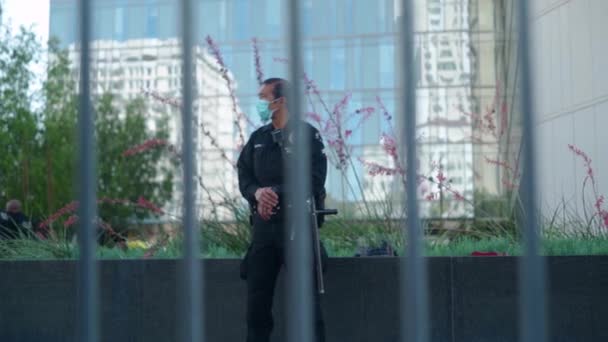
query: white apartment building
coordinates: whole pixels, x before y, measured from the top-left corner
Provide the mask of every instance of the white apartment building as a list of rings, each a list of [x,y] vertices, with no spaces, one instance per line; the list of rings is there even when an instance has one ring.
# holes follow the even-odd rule
[[[145,98],[149,107],[150,128],[154,129],[154,118],[161,113],[168,113],[170,117],[169,127],[171,143],[181,150],[181,134],[182,128],[181,113],[179,108],[182,82],[181,50],[177,40],[139,39],[121,42],[117,41],[96,40],[92,44],[91,79],[93,96],[107,92],[111,92],[124,101],[141,97]],[[227,83],[216,60],[203,48],[199,46],[195,48],[195,89],[194,120],[197,157],[197,177],[200,176],[207,191],[197,187],[198,207],[207,207],[212,202],[219,202],[226,196],[239,196],[234,167],[239,137],[238,130],[234,123],[235,117]],[[182,191],[180,169],[176,170],[174,199],[167,211],[177,215],[181,214]],[[69,45],[69,53],[75,75],[78,71],[78,53],[74,45]],[[228,70],[228,76],[234,89],[238,86]],[[241,119],[240,126],[245,128],[245,123]],[[206,134],[200,126],[204,126]]]

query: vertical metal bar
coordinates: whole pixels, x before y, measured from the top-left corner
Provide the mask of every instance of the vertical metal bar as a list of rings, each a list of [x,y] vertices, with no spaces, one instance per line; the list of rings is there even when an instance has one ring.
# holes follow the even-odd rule
[[[311,236],[308,232],[310,228],[310,220],[306,212],[306,194],[310,193],[311,187],[309,141],[300,120],[302,111],[300,97],[302,93],[301,81],[302,77],[301,40],[300,29],[299,0],[290,0],[287,7],[288,13],[286,17],[289,22],[289,47],[291,90],[288,102],[289,108],[290,121],[297,124],[295,131],[295,148],[294,153],[299,158],[292,158],[287,168],[288,194],[292,207],[289,211],[287,225],[288,229],[294,229],[296,235],[294,240],[290,241],[289,234],[286,234],[288,281],[288,296],[290,312],[288,319],[288,341],[297,342],[308,342],[313,340],[313,312],[312,308],[313,280],[312,245]]]
[[[534,134],[535,124],[533,109],[533,80],[531,72],[531,60],[532,52],[530,43],[529,14],[529,0],[519,0],[518,5],[519,45],[518,49],[521,69],[520,78],[520,87],[523,133],[522,145],[523,157],[523,175],[520,191],[524,208],[524,256],[520,259],[519,274],[521,295],[520,300],[520,318],[521,340],[527,342],[544,342],[546,338],[546,324],[545,273],[544,260],[539,254],[539,225],[537,212],[536,191],[535,138]]]
[[[195,77],[195,72],[193,62],[193,28],[195,11],[192,0],[181,0],[182,62],[182,94],[183,98],[182,111],[182,132],[183,172],[183,198],[184,208],[183,212],[184,248],[182,274],[181,278],[183,287],[181,293],[182,306],[181,310],[182,320],[184,324],[183,341],[192,342],[201,341],[203,328],[203,317],[201,307],[201,300],[203,291],[202,284],[202,263],[199,258],[199,243],[200,237],[195,216],[195,188],[194,179],[195,163],[193,143],[193,81]]]
[[[406,191],[407,215],[404,230],[407,229],[407,257],[401,261],[401,340],[411,342],[423,342],[428,340],[427,276],[425,259],[423,257],[423,245],[421,229],[419,221],[417,190],[416,125],[416,91],[417,81],[414,54],[414,18],[412,14],[414,9],[413,0],[401,0],[402,12],[399,38],[402,60],[401,82],[404,100],[401,113],[403,117],[401,129],[406,139],[406,181],[407,187]]]
[[[90,97],[90,58],[91,12],[91,0],[79,0],[80,52],[80,70],[79,123],[78,127],[79,133],[79,206],[78,213],[80,218],[79,233],[79,250],[80,254],[79,263],[78,291],[79,309],[79,341],[93,342],[98,341],[98,299],[97,264],[95,259],[96,243],[95,239],[96,228],[96,151],[94,129],[94,115]]]

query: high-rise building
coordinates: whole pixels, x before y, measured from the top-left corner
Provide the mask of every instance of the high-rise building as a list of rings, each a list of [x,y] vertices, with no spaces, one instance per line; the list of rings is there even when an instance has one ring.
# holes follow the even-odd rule
[[[398,178],[369,174],[361,159],[391,165],[391,159],[378,143],[382,134],[394,134],[399,142],[397,109],[401,94],[398,88],[399,64],[397,40],[399,0],[302,0],[301,4],[302,32],[302,59],[307,77],[313,80],[323,100],[312,94],[306,110],[327,118],[338,103],[347,102],[342,115],[352,120],[345,124],[350,132],[346,140],[352,161],[343,173],[335,164],[330,166],[327,185],[329,201],[349,215],[361,215],[360,202],[364,199],[381,207],[387,199],[399,204],[403,200]],[[416,5],[416,51],[419,107],[418,112],[421,137],[421,172],[431,172],[423,167],[434,162],[442,164],[455,189],[470,199],[474,192],[475,144],[469,138],[474,134],[471,121],[463,119],[461,112],[473,113],[489,103],[495,87],[491,50],[494,42],[493,28],[484,17],[493,15],[492,8],[479,0],[459,0],[449,1],[430,0]],[[118,64],[105,63],[95,67],[100,74],[95,81],[98,87],[119,87],[126,97],[135,96],[144,88],[176,96],[179,88],[179,77],[173,74],[179,66],[179,54],[175,43],[178,36],[179,4],[178,0],[117,0],[94,2],[93,36],[107,56],[117,56]],[[288,55],[286,2],[281,0],[213,0],[196,2],[196,34],[202,47],[206,36],[212,37],[221,51],[226,68],[230,70],[239,107],[237,111],[254,118],[258,84],[257,75],[288,77]],[[230,105],[230,96],[215,70],[200,65],[203,84],[199,84],[201,96],[209,102],[199,108],[198,115],[203,122],[228,124],[216,129],[217,135],[227,138],[225,146],[232,151],[231,159],[237,154],[238,131],[231,123],[234,118]],[[51,35],[57,36],[65,47],[75,43],[76,29],[76,0],[51,0]],[[212,173],[230,174],[229,166],[214,170],[216,163],[203,160],[203,164],[213,169]],[[259,64],[256,68],[251,40],[258,38]],[[376,111],[361,124],[364,108],[374,107]],[[453,210],[452,215],[470,215],[470,210]],[[115,76],[103,76],[112,70],[122,70]],[[328,153],[331,157],[332,144],[326,140]],[[383,103],[388,115],[381,110],[378,99]],[[199,48],[200,56],[206,56],[205,48]],[[425,207],[430,212],[431,204]]]
[[[181,115],[179,111],[182,81],[181,48],[173,26],[165,31],[157,27],[164,22],[158,18],[158,12],[163,6],[144,6],[147,2],[137,1],[97,2],[94,7],[94,33],[91,48],[91,90],[94,97],[108,91],[114,94],[119,102],[142,97],[148,98],[150,124],[152,129],[157,115],[169,112],[170,141],[181,150]],[[234,109],[239,110],[238,104],[234,107],[224,78],[233,79],[232,74],[220,66],[207,50],[198,45],[194,49],[195,83],[196,100],[194,108],[195,128],[205,127],[196,130],[198,165],[197,173],[204,180],[205,192],[198,192],[201,201],[221,200],[223,192],[236,193],[236,175],[231,161],[221,156],[220,150],[226,150],[233,159],[238,139],[234,123],[235,117]],[[76,1],[54,0],[51,4],[51,26],[50,35],[59,39],[60,45],[68,50],[74,76],[79,77],[79,53],[74,34],[75,30],[73,16],[76,11]],[[182,200],[180,178],[176,177],[174,197],[166,211],[179,214]],[[138,31],[134,25],[127,25],[142,16],[147,16],[144,31]],[[176,25],[176,17],[170,20]]]

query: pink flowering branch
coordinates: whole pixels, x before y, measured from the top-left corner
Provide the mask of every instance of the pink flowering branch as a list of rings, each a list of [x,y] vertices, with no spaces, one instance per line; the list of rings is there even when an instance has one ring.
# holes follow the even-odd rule
[[[328,115],[332,113],[329,108],[329,107],[323,98],[315,82],[305,73],[304,72],[303,77],[305,84],[305,89],[307,94],[311,94],[315,95],[317,99],[321,104]]]
[[[359,117],[360,115],[359,120],[357,124],[354,129],[355,130],[359,129],[375,112],[375,108],[373,107],[364,107],[356,110],[355,111],[355,115],[356,113]]]
[[[578,157],[583,160],[586,171],[586,175],[583,182],[583,190],[585,187],[585,185],[589,180],[591,183],[594,197],[595,201],[594,206],[595,212],[593,217],[597,216],[600,220],[601,224],[604,228],[608,228],[608,210],[603,208],[604,202],[604,196],[598,194],[597,186],[592,165],[591,166],[592,161],[590,157],[581,149],[572,144],[568,144],[568,148]],[[583,195],[583,201],[585,198],[584,193]]]
[[[403,173],[403,170],[398,167],[395,168],[387,167],[376,162],[372,162],[364,160],[363,158],[359,158],[359,160],[367,169],[368,174],[372,176],[377,176],[381,175],[386,176],[391,176]]]
[[[505,161],[491,159],[486,156],[486,162],[493,165],[497,166],[504,170],[503,176],[501,182],[506,189],[512,190],[516,189],[518,185],[517,185],[521,176],[518,170],[510,165]],[[516,161],[516,165],[518,165],[518,161]]]
[[[140,207],[148,210],[157,214],[161,214],[162,215],[164,213],[163,210],[158,207],[154,204],[144,198],[145,197],[140,196],[138,199],[137,204]]]
[[[579,148],[571,144],[568,144],[569,149],[577,156],[581,158],[584,162],[586,170],[586,177],[590,178],[594,185],[595,187],[595,181],[593,169],[591,165],[592,160],[591,159],[586,153]]]
[[[477,143],[484,143],[480,135],[486,134],[490,134],[496,139],[503,137],[508,126],[508,113],[509,109],[506,100],[502,98],[500,84],[496,86],[494,97],[491,105],[488,106],[483,114],[475,113],[467,113],[460,108],[456,108],[466,117],[470,118],[473,130],[473,134],[471,137],[472,142]],[[500,119],[500,131],[496,130],[498,129],[496,119]]]
[[[205,125],[201,124],[199,125],[204,136],[209,139],[211,145],[220,151],[221,157],[229,163],[234,168],[236,168],[236,165],[233,160],[229,158],[225,149],[219,145],[217,140],[210,130],[207,129]],[[181,108],[181,104],[178,100],[164,97],[156,93],[152,92],[146,92],[147,95],[160,102],[169,104],[177,108]],[[181,160],[181,154],[173,144],[167,144],[169,151],[174,154],[174,156]],[[147,149],[142,150],[137,152],[142,152]],[[238,143],[242,146],[241,142]],[[136,147],[133,148],[136,149]],[[127,153],[127,151],[124,152]]]
[[[122,240],[126,240],[127,239],[120,234],[115,231],[110,224],[100,219],[98,219],[98,223],[97,221],[98,226],[112,238],[116,238],[117,237]]]
[[[381,98],[377,95],[375,98],[378,105],[382,113],[385,120],[388,124],[389,128],[389,134],[395,137],[395,133],[392,124],[392,116],[388,111],[384,103]]]
[[[429,181],[437,186],[438,191],[435,192],[431,191],[426,197],[427,200],[432,200],[441,199],[444,192],[451,194],[453,199],[457,201],[465,201],[464,196],[458,191],[453,189],[451,180],[448,179],[444,172],[443,166],[435,162],[431,163],[431,172],[437,170],[435,177],[425,177],[425,180]]]
[[[220,71],[221,75],[225,82],[228,90],[232,105],[232,109],[234,116],[233,124],[237,127],[239,134],[239,140],[238,144],[244,144],[245,139],[244,135],[244,131],[241,126],[241,122],[244,118],[243,114],[239,112],[238,107],[237,101],[236,94],[232,81],[228,74],[228,70],[225,64],[219,47],[213,39],[208,35],[205,40],[212,54],[221,68]]]
[[[226,149],[221,147],[219,143],[215,137],[214,137],[210,131],[201,125],[201,128],[203,133],[210,141],[211,145],[217,148],[220,153],[220,156],[227,162],[235,169],[236,169],[236,164],[232,159],[228,157]]]
[[[389,135],[383,133],[380,139],[380,143],[384,151],[392,158],[396,165],[399,164],[399,160],[397,148],[397,143],[395,138]]]
[[[147,90],[143,90],[144,95],[152,98],[160,102],[168,105],[172,107],[177,109],[181,109],[181,101],[178,99],[165,96],[162,95],[157,92]]]
[[[161,139],[150,139],[138,145],[132,147],[124,151],[121,156],[125,157],[132,156],[155,148],[169,145],[168,141]]]
[[[252,38],[252,45],[254,53],[254,61],[256,73],[256,77],[258,82],[258,84],[262,85],[264,78],[264,74],[261,65],[261,59],[259,49],[259,42],[257,38]]]
[[[45,228],[52,224],[55,221],[62,216],[69,213],[70,214],[74,212],[78,209],[79,203],[78,201],[73,201],[61,208],[56,212],[51,215],[45,220],[39,224],[39,228]]]
[[[69,227],[75,224],[78,220],[78,216],[76,215],[70,215],[67,220],[63,222],[64,227],[68,228]]]
[[[68,227],[76,223],[78,218],[75,214],[79,206],[79,201],[72,201],[51,215],[45,220],[39,224],[39,228],[45,228],[51,225],[61,217],[70,213],[70,215],[63,224]],[[126,206],[138,206],[158,214],[163,214],[163,210],[158,207],[144,198],[140,196],[137,202],[133,202],[127,199],[116,199],[104,197],[97,200],[97,204],[123,205]]]

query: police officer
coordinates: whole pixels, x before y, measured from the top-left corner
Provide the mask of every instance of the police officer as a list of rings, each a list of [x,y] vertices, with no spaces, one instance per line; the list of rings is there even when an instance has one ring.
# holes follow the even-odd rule
[[[270,123],[256,130],[244,147],[237,162],[239,186],[240,191],[249,203],[252,210],[252,241],[243,265],[246,269],[247,291],[247,342],[266,342],[270,340],[270,335],[273,328],[272,304],[277,276],[285,260],[284,240],[286,232],[286,217],[284,162],[283,158],[292,158],[290,145],[293,141],[294,119],[290,120],[287,107],[289,84],[285,79],[271,78],[264,81],[259,90],[257,110],[263,123],[271,119]],[[311,145],[311,185],[317,208],[322,208],[325,195],[324,187],[327,170],[327,161],[322,140],[318,131],[308,123],[301,123],[306,125]],[[315,332],[317,341],[324,341],[324,325],[318,296],[315,290]],[[283,148],[277,142],[277,136],[282,136]],[[280,129],[281,135],[276,134]]]

